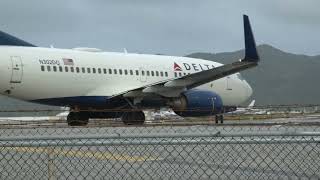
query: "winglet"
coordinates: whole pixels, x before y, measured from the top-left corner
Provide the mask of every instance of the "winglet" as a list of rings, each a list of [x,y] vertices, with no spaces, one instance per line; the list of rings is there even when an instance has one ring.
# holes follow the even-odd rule
[[[260,58],[259,57],[256,47],[256,45],[253,33],[251,27],[250,23],[249,18],[247,15],[243,15],[244,30],[245,46],[245,58],[241,60],[243,61],[250,62],[258,62]]]

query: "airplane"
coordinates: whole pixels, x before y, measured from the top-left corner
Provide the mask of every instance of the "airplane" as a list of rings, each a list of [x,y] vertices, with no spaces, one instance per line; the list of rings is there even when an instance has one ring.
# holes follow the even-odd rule
[[[220,63],[206,60],[184,57],[111,52],[104,52],[96,48],[86,48],[64,49],[39,47],[4,32],[0,32],[0,73],[0,93],[7,96],[31,102],[55,106],[70,107],[70,112],[67,117],[67,123],[71,126],[86,126],[90,119],[121,118],[124,124],[142,125],[145,120],[144,109],[167,107],[172,109],[178,115],[182,117],[191,117],[214,116],[222,122],[224,113],[228,112],[247,100],[252,95],[252,89],[245,79],[241,77],[240,71],[257,66],[260,59],[257,50],[248,15],[243,15],[245,50],[245,55],[243,59],[224,65]]]
[[[171,120],[175,119],[176,120],[182,118],[179,116],[170,109],[164,108],[159,109],[161,110],[152,111],[150,112],[151,118],[149,119],[158,120],[162,120],[166,119],[166,120],[170,119]]]
[[[242,107],[237,107],[235,111],[229,112],[231,114],[243,114],[253,111],[254,103],[255,105],[255,100],[252,100],[248,106],[244,108]]]

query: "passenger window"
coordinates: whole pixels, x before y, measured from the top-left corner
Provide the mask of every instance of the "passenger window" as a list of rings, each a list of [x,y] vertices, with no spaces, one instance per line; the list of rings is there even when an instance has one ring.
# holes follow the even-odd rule
[[[62,72],[63,72],[63,67],[61,66],[59,66],[59,71]]]
[[[87,73],[91,73],[91,69],[89,68],[87,68]]]
[[[107,70],[104,68],[103,70],[104,74],[107,74]]]
[[[159,77],[159,72],[158,71],[155,72],[157,77],[158,75]]]
[[[45,67],[42,65],[41,67],[41,71],[45,71]]]
[[[137,69],[136,71],[136,75],[138,76],[139,75],[139,71]]]
[[[65,66],[65,72],[68,72],[68,68],[69,67]]]
[[[145,74],[145,72],[143,71],[141,71],[142,76],[146,75]]]
[[[154,76],[154,71],[151,71],[151,76]]]
[[[92,68],[92,73],[96,73],[96,69],[94,68]]]
[[[165,76],[168,77],[168,72],[165,72]]]
[[[98,73],[101,74],[101,70],[102,69],[98,68]]]
[[[112,69],[108,69],[110,75],[111,73],[112,75]]]
[[[117,74],[117,69],[114,69],[114,74]]]
[[[56,72],[57,71],[57,67],[55,66],[53,66],[53,71]]]
[[[82,73],[85,73],[85,69],[86,68],[82,67]]]
[[[160,75],[162,78],[163,76],[163,72],[161,70]]]
[[[119,74],[122,75],[122,69],[119,69]]]
[[[51,70],[51,66],[47,66],[47,71],[50,72]]]
[[[150,72],[148,71],[146,71],[147,76],[150,76]]]
[[[73,72],[74,72],[74,67],[70,67],[70,71]]]
[[[76,67],[76,72],[79,73],[80,71],[79,67]]]
[[[182,75],[182,73],[180,71],[179,74],[180,78]]]
[[[133,75],[133,70],[130,70],[130,75]]]
[[[127,75],[128,73],[128,71],[126,70],[124,70],[124,74]]]

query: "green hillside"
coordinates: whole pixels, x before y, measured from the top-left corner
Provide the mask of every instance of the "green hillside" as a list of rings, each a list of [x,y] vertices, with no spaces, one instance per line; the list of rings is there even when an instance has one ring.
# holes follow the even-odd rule
[[[252,98],[255,99],[258,105],[283,104],[320,104],[320,98],[319,93],[320,89],[320,85],[317,80],[320,75],[320,56],[310,56],[287,53],[268,45],[259,45],[258,50],[260,55],[261,61],[258,67],[244,71],[241,73],[253,87],[254,91]],[[243,56],[244,52],[243,50],[240,51],[214,54],[206,53],[194,53],[187,56],[191,57],[211,60],[223,63],[229,63],[237,60]]]

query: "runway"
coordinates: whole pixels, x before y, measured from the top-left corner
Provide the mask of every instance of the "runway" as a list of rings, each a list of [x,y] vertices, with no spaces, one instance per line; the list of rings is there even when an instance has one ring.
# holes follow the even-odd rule
[[[320,128],[317,124],[320,120],[316,115],[311,117],[286,119],[241,122],[237,124],[233,121],[226,121],[224,125],[217,125],[213,123],[188,125],[149,125],[136,127],[130,126],[96,126],[92,124],[88,127],[66,127],[61,124],[57,127],[49,124],[44,125],[17,127],[10,128],[6,126],[0,128],[1,141],[0,156],[0,179],[45,179],[51,177],[58,179],[186,179],[276,179],[319,179],[320,175],[318,171],[320,158],[319,153],[319,136],[274,136],[278,133],[292,133],[305,132],[316,133],[320,132]],[[247,136],[251,133],[256,136]]]

